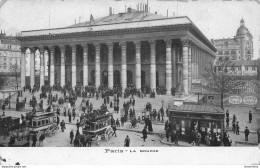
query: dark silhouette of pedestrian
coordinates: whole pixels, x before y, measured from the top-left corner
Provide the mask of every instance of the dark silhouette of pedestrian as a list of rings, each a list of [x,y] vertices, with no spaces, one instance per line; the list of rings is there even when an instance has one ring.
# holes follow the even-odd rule
[[[236,129],[235,127],[236,131],[236,134],[239,135],[239,131],[240,127],[239,126],[239,122],[237,120],[236,125]]]
[[[143,139],[145,143],[145,139],[147,138],[147,131],[145,126],[143,130],[142,129]]]
[[[33,144],[32,142],[32,147],[36,147],[37,137],[36,133],[35,132],[32,138]]]
[[[124,147],[129,147],[130,145],[130,139],[128,135],[127,135],[124,142]]]
[[[72,144],[74,136],[74,134],[73,130],[71,130],[70,135],[70,140],[71,138],[70,144]]]
[[[116,126],[115,123],[112,127],[113,131],[114,131],[112,135],[113,136],[114,134],[116,138],[117,137],[116,132],[117,128],[116,130]]]
[[[250,110],[249,112],[249,123],[251,123],[252,119],[252,114]]]
[[[248,136],[250,132],[247,126],[244,132],[245,134],[245,141],[248,141]]]

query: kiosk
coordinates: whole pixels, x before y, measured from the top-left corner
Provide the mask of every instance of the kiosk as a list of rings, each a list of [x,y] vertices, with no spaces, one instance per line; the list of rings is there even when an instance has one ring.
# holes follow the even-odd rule
[[[224,124],[225,114],[223,110],[214,106],[210,105],[203,105],[195,103],[190,103],[184,102],[184,104],[175,108],[170,110],[169,120],[172,125],[172,128],[176,130],[178,134],[180,139],[184,141],[189,141],[189,140],[192,130],[197,130],[201,133],[202,137],[202,143],[205,142],[204,138],[209,131],[211,134],[216,133],[220,133],[220,134],[223,139],[224,131]]]

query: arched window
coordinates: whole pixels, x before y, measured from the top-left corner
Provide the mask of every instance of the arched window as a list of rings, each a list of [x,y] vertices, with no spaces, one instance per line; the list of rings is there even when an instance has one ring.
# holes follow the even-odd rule
[[[248,49],[247,54],[249,54],[250,56],[251,53]]]

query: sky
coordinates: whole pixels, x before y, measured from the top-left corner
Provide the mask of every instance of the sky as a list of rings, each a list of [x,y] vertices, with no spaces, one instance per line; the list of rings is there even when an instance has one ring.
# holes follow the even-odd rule
[[[42,29],[64,27],[74,24],[76,19],[77,24],[80,16],[81,22],[88,21],[91,14],[96,18],[102,17],[108,15],[110,5],[113,9],[115,14],[125,11],[125,7],[129,7],[136,8],[137,3],[146,3],[148,0],[76,0],[8,0],[0,10],[0,28],[5,29],[8,34],[14,34],[17,32],[28,30]],[[210,0],[203,0],[183,2],[178,2],[175,0],[149,0],[149,6],[152,13],[156,12],[161,15],[167,16],[167,9],[170,18],[175,12],[175,16],[188,16],[195,24],[206,36],[208,39],[231,38],[235,36],[242,17],[244,18],[246,26],[254,37],[254,59],[258,58],[260,53],[260,4],[254,1],[232,1]]]

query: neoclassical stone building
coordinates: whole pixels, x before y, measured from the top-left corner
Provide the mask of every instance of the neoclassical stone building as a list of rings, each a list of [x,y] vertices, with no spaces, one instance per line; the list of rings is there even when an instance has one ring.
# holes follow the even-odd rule
[[[169,18],[144,11],[139,11],[129,8],[126,13],[112,14],[111,9],[109,15],[98,19],[91,17],[90,21],[62,28],[38,30],[27,31],[23,31],[20,38],[22,50],[22,71],[21,76],[22,82],[21,86],[25,85],[25,51],[30,48],[30,54],[31,60],[34,60],[36,50],[40,51],[41,66],[40,75],[40,85],[44,85],[44,52],[47,50],[49,54],[49,73],[48,77],[50,85],[57,83],[62,86],[67,82],[71,82],[74,87],[78,82],[84,85],[93,84],[97,87],[101,85],[106,85],[111,88],[116,85],[121,85],[123,90],[130,84],[134,84],[139,90],[143,85],[147,85],[154,89],[158,86],[166,86],[169,95],[172,87],[176,87],[181,82],[183,85],[185,93],[192,93],[191,85],[192,80],[201,78],[202,71],[209,61],[215,59],[216,48],[213,45],[188,17],[179,17]],[[34,65],[34,61],[31,61],[30,85],[35,85]]]

